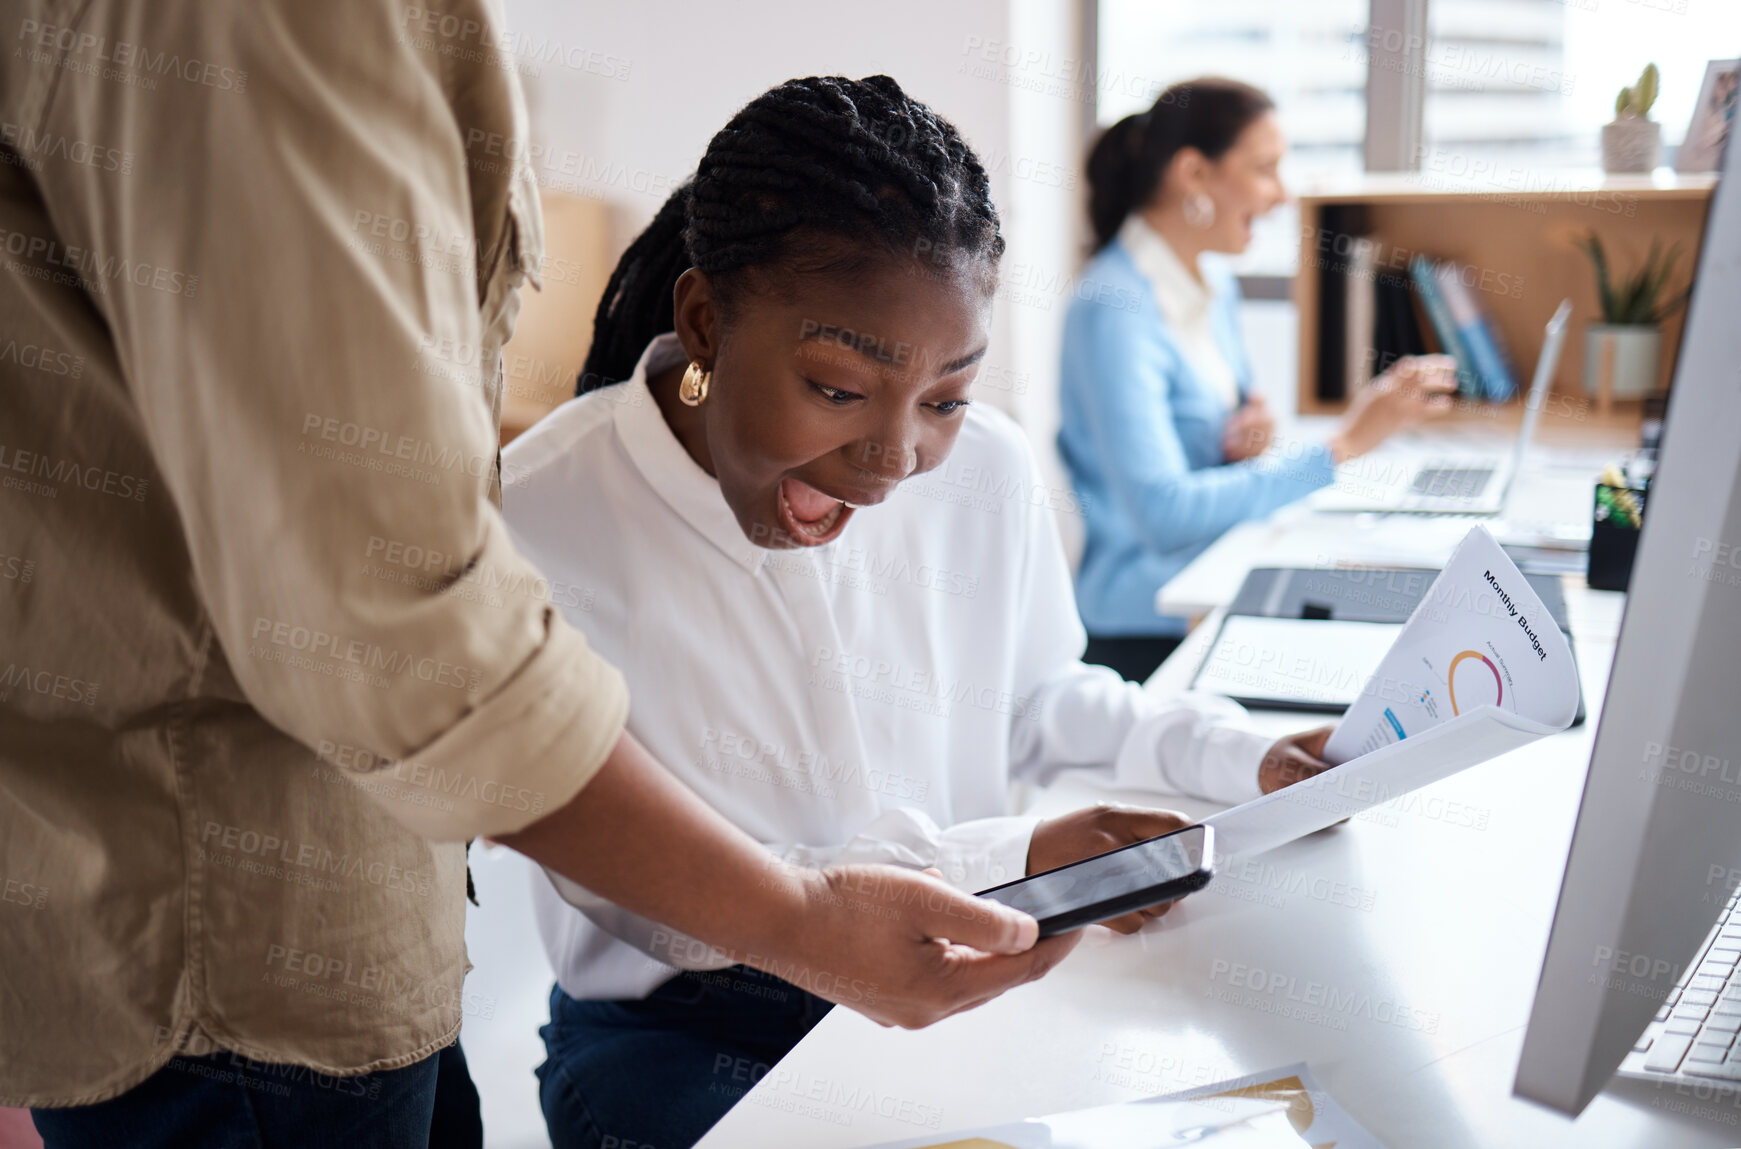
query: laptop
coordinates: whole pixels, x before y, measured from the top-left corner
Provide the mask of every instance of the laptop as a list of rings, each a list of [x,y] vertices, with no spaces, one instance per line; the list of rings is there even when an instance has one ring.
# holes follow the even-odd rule
[[[1502,507],[1538,423],[1563,346],[1572,301],[1563,300],[1546,325],[1544,341],[1526,400],[1524,416],[1510,457],[1487,454],[1451,455],[1404,461],[1384,454],[1369,454],[1343,464],[1334,485],[1311,496],[1310,505],[1320,511],[1493,515]]]

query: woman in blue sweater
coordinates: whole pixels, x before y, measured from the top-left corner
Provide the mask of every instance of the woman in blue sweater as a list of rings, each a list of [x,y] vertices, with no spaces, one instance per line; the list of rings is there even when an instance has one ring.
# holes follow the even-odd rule
[[[1331,482],[1336,464],[1371,449],[1393,432],[1448,408],[1455,381],[1449,359],[1439,356],[1403,359],[1356,394],[1337,432],[1321,443],[1274,444],[1273,419],[1252,387],[1237,325],[1238,287],[1228,268],[1201,255],[1242,252],[1250,243],[1252,222],[1286,199],[1278,168],[1286,146],[1270,99],[1256,88],[1235,81],[1205,77],[1166,89],[1149,111],[1126,118],[1105,131],[1089,156],[1090,214],[1099,249],[1086,268],[1067,317],[1062,358],[1060,447],[1086,518],[1086,546],[1078,580],[1078,601],[1090,638],[1085,660],[1106,664],[1135,681],[1145,679],[1186,633],[1187,620],[1156,614],[1157,590],[1234,524],[1260,517]]]

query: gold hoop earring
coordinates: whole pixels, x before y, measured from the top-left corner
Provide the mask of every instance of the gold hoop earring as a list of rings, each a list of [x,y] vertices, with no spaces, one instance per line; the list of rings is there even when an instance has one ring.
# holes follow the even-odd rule
[[[711,381],[711,371],[703,370],[698,363],[691,362],[686,369],[679,387],[679,398],[686,405],[697,407],[704,403],[708,395]]]

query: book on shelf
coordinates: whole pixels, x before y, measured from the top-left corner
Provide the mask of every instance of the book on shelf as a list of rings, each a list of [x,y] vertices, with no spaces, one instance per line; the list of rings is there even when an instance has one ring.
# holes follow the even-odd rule
[[[1375,373],[1376,275],[1379,243],[1369,235],[1353,238],[1345,276],[1345,321],[1343,354],[1345,375],[1343,394],[1351,397],[1369,382]]]
[[[1412,282],[1405,272],[1387,270],[1378,273],[1373,280],[1375,321],[1373,335],[1373,358],[1368,374],[1374,376],[1387,370],[1402,357],[1424,354],[1428,349],[1419,321]]]
[[[1518,389],[1510,358],[1498,332],[1469,289],[1464,274],[1466,267],[1450,261],[1442,261],[1433,266],[1434,279],[1451,321],[1481,384],[1480,397],[1492,402],[1503,402],[1513,397]]]
[[[1409,269],[1428,320],[1442,352],[1453,357],[1456,363],[1457,394],[1466,398],[1480,398],[1482,391],[1481,381],[1440,289],[1433,262],[1424,256],[1416,255],[1410,261]]]
[[[1317,395],[1323,400],[1336,401],[1347,397],[1346,384],[1349,371],[1345,338],[1348,298],[1348,253],[1355,236],[1364,231],[1361,213],[1340,205],[1325,206],[1320,219],[1320,241],[1317,249],[1316,264],[1320,313],[1316,368]]]
[[[1516,393],[1515,376],[1497,331],[1463,283],[1461,266],[1416,254],[1406,267],[1387,265],[1385,242],[1371,233],[1362,205],[1326,205],[1320,218],[1320,239],[1313,273],[1317,276],[1319,308],[1315,392],[1320,401],[1344,401],[1400,359],[1440,350],[1456,359],[1459,394],[1470,399],[1499,401]]]

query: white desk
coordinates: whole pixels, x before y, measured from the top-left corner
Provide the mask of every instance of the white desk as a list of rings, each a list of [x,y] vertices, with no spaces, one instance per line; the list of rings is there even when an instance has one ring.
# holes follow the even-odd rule
[[[1049,978],[921,1032],[890,1031],[838,1009],[742,1100],[701,1144],[702,1149],[857,1146],[1164,1093],[1304,1060],[1343,1107],[1392,1147],[1731,1146],[1741,1142],[1741,1095],[1715,1099],[1648,1084],[1616,1082],[1575,1122],[1511,1096],[1511,1085],[1550,923],[1619,626],[1622,597],[1567,582],[1568,609],[1592,722],[1463,773],[1229,872],[1140,934],[1122,939],[1098,928]],[[1189,680],[1213,633],[1213,617],[1157,673],[1149,688],[1165,692]],[[1311,716],[1256,711],[1253,721],[1279,734],[1313,723]],[[1043,796],[1041,810],[1069,809],[1098,795],[1057,790]],[[1194,815],[1208,807],[1171,800]]]

